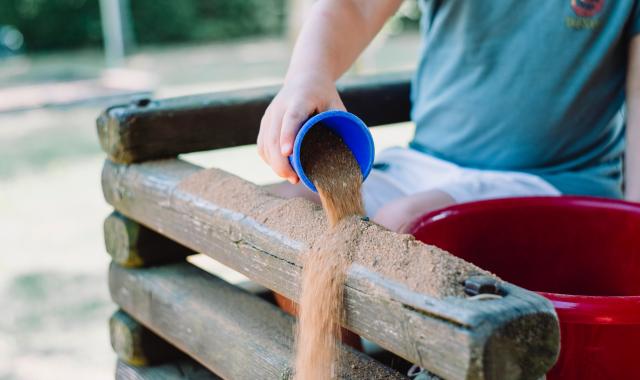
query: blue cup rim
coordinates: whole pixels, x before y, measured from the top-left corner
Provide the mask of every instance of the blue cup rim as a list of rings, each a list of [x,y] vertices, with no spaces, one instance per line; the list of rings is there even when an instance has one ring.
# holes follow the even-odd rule
[[[373,139],[366,124],[354,114],[341,110],[334,109],[326,111],[318,114],[308,119],[301,127],[295,139],[293,152],[290,158],[293,167],[302,182],[312,191],[317,192],[316,187],[304,172],[300,157],[300,151],[304,137],[309,130],[316,124],[325,119],[338,117],[347,119],[363,131],[368,141],[369,155],[372,159],[367,162],[365,166],[359,165],[362,174],[363,180],[367,178],[373,166],[373,159],[375,151]]]

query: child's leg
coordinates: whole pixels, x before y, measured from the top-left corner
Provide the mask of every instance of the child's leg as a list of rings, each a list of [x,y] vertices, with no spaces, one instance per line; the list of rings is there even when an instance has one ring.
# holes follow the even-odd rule
[[[459,168],[460,175],[440,183],[432,188],[416,192],[390,201],[379,208],[373,219],[378,223],[396,232],[406,232],[412,222],[424,214],[459,203],[501,198],[541,196],[557,196],[561,193],[551,185],[539,177],[530,174],[518,172],[481,170],[464,168]],[[427,173],[424,178],[430,179]]]
[[[364,184],[363,194],[368,215],[376,222],[394,231],[404,232],[415,219],[429,212],[459,203],[498,198],[536,196],[558,196],[560,192],[540,177],[522,172],[481,170],[462,167],[410,149],[393,148],[381,153],[378,158],[378,170],[374,169]]]
[[[377,223],[393,231],[400,232],[407,232],[405,229],[414,219],[426,213],[455,204],[457,202],[447,193],[437,189],[427,191],[414,194],[391,201],[379,209],[373,219]]]
[[[411,221],[413,214],[419,210],[440,208],[452,204],[453,200],[445,192],[439,191],[439,186],[456,179],[459,175],[459,166],[431,157],[408,148],[391,148],[380,152],[369,176],[363,184],[363,196],[365,208],[368,216],[378,223],[392,230],[398,231],[402,224]],[[423,195],[413,197],[419,193]]]

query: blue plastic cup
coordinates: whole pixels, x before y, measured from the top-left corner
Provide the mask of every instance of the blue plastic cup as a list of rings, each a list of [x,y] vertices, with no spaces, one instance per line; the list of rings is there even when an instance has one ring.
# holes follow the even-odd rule
[[[366,179],[370,172],[374,161],[374,144],[372,136],[364,122],[355,115],[345,111],[337,110],[330,110],[316,115],[307,120],[302,126],[299,131],[294,142],[293,153],[289,158],[290,163],[300,179],[311,191],[318,192],[312,181],[306,175],[303,169],[301,161],[301,149],[305,135],[312,127],[326,127],[339,136],[351,151],[361,170],[363,180]]]

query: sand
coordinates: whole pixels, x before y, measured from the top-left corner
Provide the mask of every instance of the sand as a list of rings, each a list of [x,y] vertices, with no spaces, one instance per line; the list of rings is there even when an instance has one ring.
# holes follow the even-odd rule
[[[211,169],[199,171],[183,179],[171,196],[189,201],[180,205],[195,218],[203,220],[203,227],[216,229],[218,234],[222,233],[239,245],[255,246],[267,252],[274,250],[279,257],[298,267],[303,267],[302,294],[299,298],[303,305],[309,305],[306,319],[301,315],[300,327],[307,323],[321,328],[307,330],[312,332],[305,338],[298,338],[298,357],[296,369],[305,368],[307,375],[299,375],[298,379],[328,379],[334,377],[340,359],[335,348],[340,341],[338,324],[343,314],[342,302],[345,271],[351,263],[357,263],[386,278],[406,286],[410,290],[437,298],[465,297],[462,282],[470,276],[479,274],[495,276],[436,247],[423,244],[409,235],[400,235],[362,218],[362,206],[358,195],[361,180],[359,170],[353,170],[355,162],[338,162],[330,158],[316,161],[303,156],[303,164],[309,165],[310,177],[318,177],[312,162],[323,162],[329,174],[318,188],[332,187],[335,194],[342,194],[329,200],[328,192],[321,190],[324,206],[330,209],[326,216],[318,205],[303,199],[283,199],[271,194],[265,189],[219,169]],[[326,288],[325,296],[319,297],[313,289]],[[351,176],[344,177],[342,168],[351,166]],[[166,207],[175,207],[171,198]],[[325,350],[319,354],[315,351],[318,346]],[[308,375],[309,371],[320,375]]]
[[[195,217],[209,222],[212,216],[221,213],[241,214],[243,219],[258,224],[265,235],[260,237],[260,249],[278,249],[278,255],[296,265],[302,267],[305,257],[318,241],[326,241],[329,237],[323,235],[327,228],[328,221],[320,206],[301,198],[285,200],[269,193],[265,189],[224,171],[213,168],[196,172],[182,180],[173,196],[184,197],[199,203],[197,207],[188,209]],[[350,247],[350,260],[366,267],[386,278],[404,285],[410,290],[437,298],[465,296],[462,283],[471,275],[496,276],[437,247],[424,244],[414,239],[411,235],[394,233],[372,222],[364,221],[359,217],[351,217],[339,224],[334,230],[334,238],[344,240]],[[217,228],[224,229],[234,241],[243,242],[242,227],[236,224],[227,224],[225,215],[222,219],[216,219]],[[247,237],[249,244],[256,245],[255,237]],[[289,248],[284,250],[283,244]],[[203,207],[208,211],[201,211]]]
[[[301,162],[307,176],[315,185],[322,202],[323,208],[328,218],[329,226],[333,227],[343,218],[347,216],[364,214],[364,210],[361,193],[362,175],[358,164],[348,147],[344,144],[340,138],[334,134],[327,128],[317,126],[308,131],[301,149]]]
[[[358,165],[350,151],[340,138],[326,128],[314,127],[308,133],[303,144],[301,161],[306,174],[312,180],[318,191],[323,207],[328,219],[328,230],[306,256],[302,276],[302,291],[299,306],[299,316],[297,328],[295,374],[296,380],[323,380],[336,378],[337,370],[339,366],[340,322],[343,312],[343,292],[345,272],[350,260],[349,249],[343,245],[343,241],[330,238],[334,235],[334,229],[345,217],[364,214],[361,193],[362,176]]]

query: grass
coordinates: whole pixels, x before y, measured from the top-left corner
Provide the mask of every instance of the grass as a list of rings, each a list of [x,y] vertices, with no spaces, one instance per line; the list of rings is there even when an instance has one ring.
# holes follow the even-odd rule
[[[65,161],[80,159],[84,156],[94,155],[100,152],[95,131],[92,127],[94,116],[98,114],[98,109],[43,110],[9,116],[0,116],[0,161],[0,179],[6,180],[15,176],[19,176],[21,172],[36,172]],[[47,125],[47,128],[39,128],[40,125]],[[7,129],[13,129],[13,133]]]

